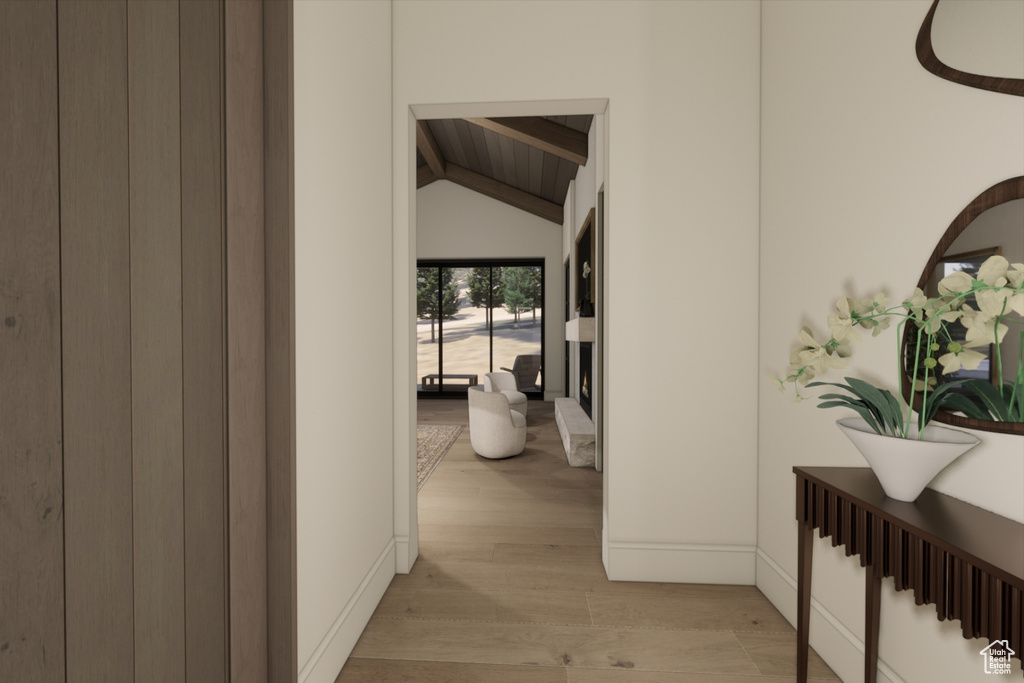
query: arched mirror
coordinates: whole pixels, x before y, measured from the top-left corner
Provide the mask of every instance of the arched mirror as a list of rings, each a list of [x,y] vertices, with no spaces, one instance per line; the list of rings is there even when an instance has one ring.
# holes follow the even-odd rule
[[[935,0],[925,18],[918,35],[916,46],[919,62],[929,71],[945,79],[968,86],[1013,95],[1024,96],[1024,0]]]
[[[969,204],[952,222],[934,250],[918,282],[918,286],[929,296],[936,296],[938,280],[957,270],[975,271],[985,259],[994,254],[1000,254],[1012,263],[1024,263],[1024,175],[1003,181],[987,189]],[[987,359],[971,374],[951,377],[955,379],[964,378],[983,379],[997,386],[1016,377],[1021,356],[1020,324],[1005,336],[997,357],[994,348],[988,349]],[[981,421],[941,410],[934,419],[948,424],[994,432],[1024,434],[1024,422]],[[903,341],[905,358],[916,339],[908,324]],[[902,381],[904,397],[909,396],[910,377],[905,371]]]

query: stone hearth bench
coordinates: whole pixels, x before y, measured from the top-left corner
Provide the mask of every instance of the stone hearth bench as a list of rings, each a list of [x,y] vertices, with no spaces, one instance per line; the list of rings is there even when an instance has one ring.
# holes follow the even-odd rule
[[[563,397],[555,399],[555,418],[569,465],[575,467],[593,467],[595,463],[595,425],[575,399]]]

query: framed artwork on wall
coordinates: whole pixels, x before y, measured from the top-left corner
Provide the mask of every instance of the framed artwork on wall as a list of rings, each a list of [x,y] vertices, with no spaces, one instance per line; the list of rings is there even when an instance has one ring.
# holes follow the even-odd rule
[[[594,315],[597,287],[596,289],[595,248],[593,230],[594,217],[595,213],[593,207],[589,212],[576,239],[575,248],[576,274],[576,309],[581,317],[590,317]]]

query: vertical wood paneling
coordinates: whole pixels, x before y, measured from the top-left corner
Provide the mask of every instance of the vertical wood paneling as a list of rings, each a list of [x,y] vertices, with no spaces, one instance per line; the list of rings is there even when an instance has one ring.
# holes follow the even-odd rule
[[[185,681],[182,425],[181,207],[179,115],[178,9],[176,0],[149,0],[128,2],[128,105],[130,212],[132,405],[135,670],[135,681]]]
[[[223,73],[223,4],[204,0],[182,0],[180,7],[181,71],[182,307],[184,422],[184,488],[186,671],[188,681],[226,681],[228,672],[227,641],[226,429],[225,424],[224,257]]]
[[[265,242],[264,233],[262,3],[227,2],[225,9],[225,69],[227,216],[227,251],[228,445],[230,669],[232,682],[257,683],[267,680],[267,571],[266,472]]]
[[[0,603],[0,681],[64,682],[64,613],[60,313],[56,10],[54,2],[0,2],[0,143],[4,158],[0,168],[0,333]]]
[[[63,372],[67,666],[67,681],[118,683],[133,680],[132,475],[128,192],[126,3],[82,1],[58,3],[61,213]]]
[[[268,680],[274,683],[296,682],[299,667],[297,649],[296,505],[296,454],[294,258],[294,191],[293,18],[291,1],[264,4],[264,84],[265,163],[267,360],[267,446],[268,628]]]

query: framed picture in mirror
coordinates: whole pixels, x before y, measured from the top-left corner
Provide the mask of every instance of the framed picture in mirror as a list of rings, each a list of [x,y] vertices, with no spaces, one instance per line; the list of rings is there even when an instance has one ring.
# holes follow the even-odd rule
[[[963,272],[975,279],[985,260],[994,255],[1002,255],[1002,248],[997,246],[956,254],[944,255],[936,266],[927,291],[928,296],[938,296],[938,282],[956,272]],[[974,348],[979,352],[984,353],[985,358],[976,369],[962,368],[958,371],[940,376],[943,381],[951,381],[961,379],[983,379],[998,385],[995,357],[995,348],[992,343],[983,348]],[[948,330],[951,335],[950,341],[965,344],[967,329],[958,321],[949,326]],[[976,297],[972,296],[965,299],[965,304],[977,309]]]

